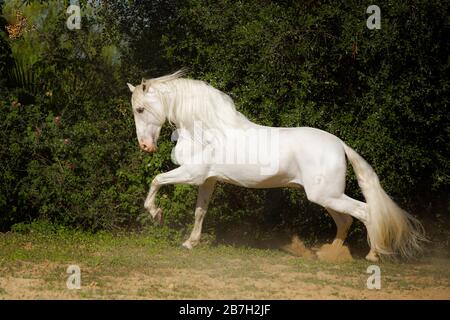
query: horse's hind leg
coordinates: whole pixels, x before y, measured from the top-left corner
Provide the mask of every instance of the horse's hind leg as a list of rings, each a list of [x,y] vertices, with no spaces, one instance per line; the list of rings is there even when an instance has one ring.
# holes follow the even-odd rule
[[[370,220],[368,218],[368,208],[366,203],[353,199],[344,194],[338,196],[322,196],[319,198],[313,198],[308,195],[308,199],[328,209],[347,214],[359,220],[365,224],[367,230],[371,229],[367,227],[370,223]],[[372,247],[369,253],[365,258],[371,261],[378,261],[378,257],[376,252]]]
[[[349,215],[341,213],[338,212],[330,208],[326,208],[328,212],[332,217],[337,227],[336,235],[334,240],[333,241],[332,246],[338,247],[342,246],[346,238],[351,225],[353,221],[353,218]]]
[[[350,227],[353,221],[353,217],[351,215],[342,213],[334,209],[329,204],[324,206],[335,222],[337,228],[335,237],[332,244],[324,244],[316,254],[321,260],[336,261],[344,261],[351,260],[351,256],[348,248],[344,247],[344,243],[348,233]]]
[[[368,208],[366,203],[358,201],[349,197],[344,194],[339,197],[334,198],[330,198],[325,201],[325,206],[328,208],[332,208],[338,211],[341,211],[349,214],[358,219],[365,224],[370,239],[370,235],[368,225],[370,225],[370,221],[368,218]],[[379,260],[378,255],[375,249],[371,247],[369,253],[366,257],[367,260],[375,262]]]
[[[336,237],[333,242],[332,247],[342,247],[353,217],[361,221],[367,226],[368,220],[368,209],[366,203],[353,199],[344,194],[345,185],[344,174],[333,173],[335,174],[312,176],[307,180],[305,182],[305,190],[308,200],[309,200],[326,208],[335,221],[337,226],[337,232]],[[331,247],[328,245],[322,248]],[[320,257],[320,252],[317,253]]]

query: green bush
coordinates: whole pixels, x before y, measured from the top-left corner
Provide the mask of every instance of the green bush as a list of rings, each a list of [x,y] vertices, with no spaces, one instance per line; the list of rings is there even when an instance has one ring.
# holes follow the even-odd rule
[[[404,207],[434,226],[444,225],[448,218],[449,159],[448,60],[448,2],[416,0],[407,3],[385,0],[379,2],[382,14],[382,29],[369,31],[366,26],[368,1],[246,1],[164,0],[156,3],[136,2],[89,5],[84,1],[83,29],[71,32],[64,27],[66,16],[56,2],[12,1],[2,6],[4,16],[10,20],[18,7],[40,32],[31,31],[16,39],[8,39],[2,19],[0,101],[0,227],[4,230],[17,223],[43,219],[59,224],[91,230],[112,230],[135,229],[152,224],[142,205],[154,175],[175,168],[169,157],[174,143],[170,142],[171,126],[164,127],[159,144],[160,152],[150,156],[138,150],[126,82],[138,83],[142,76],[158,76],[183,66],[190,67],[190,76],[207,81],[232,96],[241,112],[257,123],[275,126],[312,126],[331,132],[352,146],[372,164],[386,190]],[[310,203],[296,189],[252,190],[219,184],[215,192],[205,224],[205,231],[227,240],[246,239],[257,243],[273,233],[289,230],[312,239],[333,237],[333,222],[322,208]],[[168,186],[161,189],[158,201],[164,210],[166,229],[186,232],[193,222],[196,188],[187,186]],[[357,198],[363,198],[350,170],[346,193]],[[354,241],[365,240],[364,229],[356,223],[350,236]],[[13,74],[32,74],[17,80]],[[20,72],[5,72],[16,67]]]

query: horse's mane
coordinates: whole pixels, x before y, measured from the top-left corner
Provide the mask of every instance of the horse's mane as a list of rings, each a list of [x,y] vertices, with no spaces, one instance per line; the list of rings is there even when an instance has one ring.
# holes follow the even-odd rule
[[[181,78],[185,75],[186,71],[182,69],[172,74],[166,75],[158,78],[143,80],[142,85],[142,91],[147,92],[152,91],[156,93],[163,104],[165,108],[167,120],[181,128],[189,129],[194,127],[194,122],[201,122],[203,128],[210,128],[221,130],[228,128],[244,128],[251,124],[249,120],[237,110],[232,98],[203,81]]]

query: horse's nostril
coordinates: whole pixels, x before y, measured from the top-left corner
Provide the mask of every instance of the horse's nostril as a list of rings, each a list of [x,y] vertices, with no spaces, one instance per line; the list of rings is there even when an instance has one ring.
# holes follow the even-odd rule
[[[155,152],[157,148],[152,144],[140,143],[140,148],[145,151],[150,153]]]

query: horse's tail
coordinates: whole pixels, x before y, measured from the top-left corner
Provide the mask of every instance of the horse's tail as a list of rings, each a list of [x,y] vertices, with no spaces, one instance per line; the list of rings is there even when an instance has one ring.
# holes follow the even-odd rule
[[[401,257],[410,258],[422,250],[421,245],[425,239],[423,227],[420,222],[408,213],[400,208],[386,193],[381,186],[378,177],[372,167],[354,150],[347,145],[343,144],[347,156],[355,172],[359,185],[366,200],[368,208],[368,221],[366,225],[370,245],[379,255],[400,255]]]

